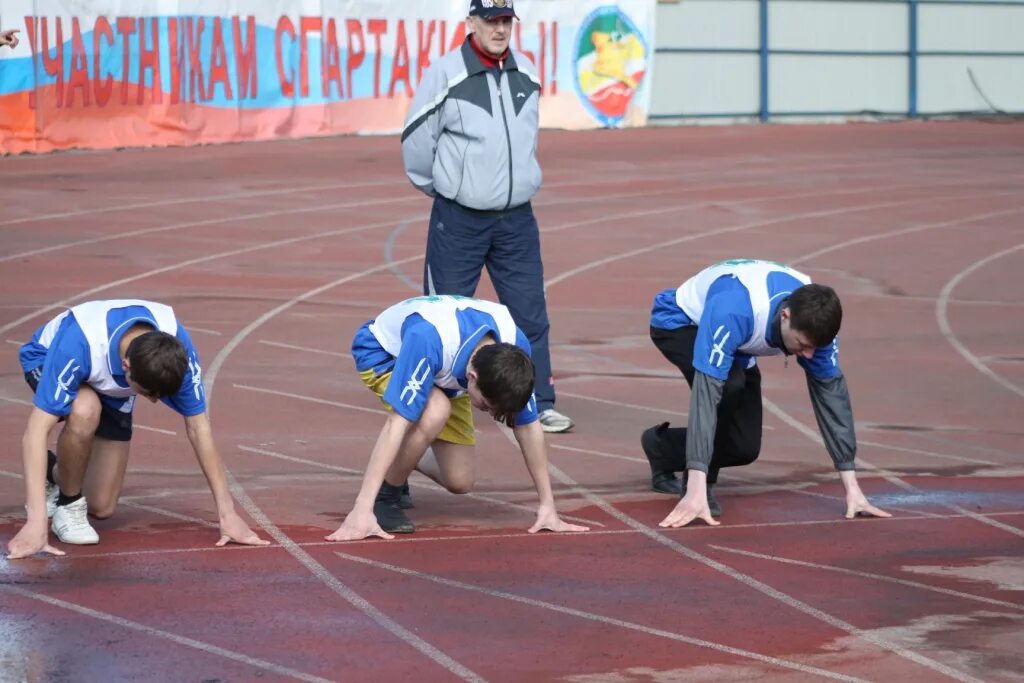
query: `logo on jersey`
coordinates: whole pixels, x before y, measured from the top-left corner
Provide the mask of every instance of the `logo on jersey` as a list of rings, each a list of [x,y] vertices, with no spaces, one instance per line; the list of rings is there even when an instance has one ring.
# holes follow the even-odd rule
[[[194,356],[189,359],[189,367],[192,374],[192,382],[194,395],[197,400],[202,400],[202,394],[203,390],[202,383],[202,371],[197,358]]]
[[[64,397],[61,403],[65,404],[71,401],[70,389],[72,384],[75,380],[76,374],[80,368],[75,359],[70,359],[57,378],[57,388],[54,397],[54,401],[59,401],[63,391]]]
[[[731,331],[726,330],[723,324],[714,332],[713,339],[719,343],[712,346],[712,350],[709,359],[709,364],[720,368],[722,363],[725,359],[724,346],[731,334]],[[726,332],[722,335],[723,330]],[[722,338],[719,340],[720,334]]]
[[[400,400],[404,401],[406,405],[411,405],[427,380],[432,372],[426,357],[421,359],[407,382],[400,395]],[[408,399],[405,398],[408,393]]]

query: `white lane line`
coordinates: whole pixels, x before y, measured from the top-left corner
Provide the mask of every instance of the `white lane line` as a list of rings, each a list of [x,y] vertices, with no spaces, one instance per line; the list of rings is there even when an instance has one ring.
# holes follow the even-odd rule
[[[388,412],[383,409],[375,409],[353,404],[349,404],[305,395],[242,384],[233,384],[234,388],[299,400],[303,401],[375,414],[387,416]]]
[[[266,340],[259,340],[259,343],[270,346],[280,348],[308,353],[322,354],[337,357],[350,358],[351,354],[301,346],[285,343]]]
[[[342,559],[449,587],[567,615],[577,618],[609,625],[648,635],[665,638],[697,647],[756,661],[777,667],[799,671],[834,680],[859,681],[864,680],[831,671],[722,644],[717,642],[700,639],[661,629],[577,609],[554,603],[488,588],[361,557],[338,551],[337,555]]]
[[[186,329],[190,332],[197,332],[210,335],[217,336],[221,336],[223,333],[219,331],[207,328],[197,327],[193,325],[189,325]]]
[[[240,450],[269,457],[317,467],[323,469],[355,475],[362,477],[364,471],[357,470],[309,459],[291,456],[270,450],[239,445]],[[536,514],[536,507],[505,500],[484,494],[469,492],[459,496],[483,501],[505,507],[525,510]],[[438,491],[447,492],[445,488],[428,479],[424,478],[415,482],[416,487],[424,486]],[[603,527],[605,525],[595,520],[567,515],[561,517],[583,524],[592,525]]]
[[[1009,602],[927,584],[884,575],[854,570],[832,565],[821,564],[758,553],[730,547],[708,544],[717,550],[760,559],[769,560],[780,563],[828,571],[887,583],[891,583],[965,599],[1017,610],[1024,611],[1024,605]]]
[[[818,434],[784,411],[778,405],[763,396],[763,405],[780,419],[814,442],[824,447],[824,442]],[[940,501],[937,505],[957,512],[983,524],[997,528],[1017,536],[1024,537],[1024,530],[1018,528],[966,509],[958,505],[945,503]],[[927,492],[914,486],[900,478],[897,474],[878,466],[863,458],[858,456],[858,463],[875,470],[887,481],[897,487],[907,491],[927,496]]]
[[[549,448],[554,449],[614,459],[647,464],[647,459],[633,456],[628,456],[589,449],[566,446],[561,444],[549,443]]]
[[[251,551],[280,549],[278,545],[254,546],[231,545],[220,548],[211,545],[198,547],[119,551],[65,555],[59,561],[69,561],[77,559],[109,558],[125,556],[174,554],[208,552]],[[684,534],[709,532],[722,535],[737,529],[767,529],[779,527],[823,526],[849,524],[849,520],[840,517],[831,519],[733,524],[711,531],[711,527],[701,526],[662,530],[667,533]],[[436,543],[474,541],[542,539],[550,536],[546,534],[530,534],[523,532],[492,534],[461,534],[454,530],[445,529],[447,536],[424,536],[416,535],[397,539],[388,543],[424,543],[431,544]],[[923,521],[965,519],[963,515],[950,514],[937,517],[910,515],[891,518],[886,524]],[[579,538],[603,535],[626,535],[639,533],[633,528],[610,530],[592,530],[585,533],[563,535],[558,538]],[[336,542],[312,541],[296,543],[303,548],[320,547],[339,547]],[[379,538],[345,542],[346,546],[382,543]],[[1024,511],[990,513],[995,516],[1024,516]],[[0,471],[0,476],[10,474]],[[872,523],[869,519],[861,523]]]
[[[879,448],[903,452],[918,454],[940,459],[946,459],[990,466],[998,466],[995,462],[962,456],[939,453],[932,451],[923,450],[898,446],[872,441],[858,440],[860,444]]]
[[[962,344],[952,330],[948,318],[948,301],[953,290],[962,280],[975,271],[991,262],[1020,250],[1024,248],[1024,244],[1019,244],[1013,247],[999,251],[977,261],[957,274],[944,286],[936,303],[936,317],[938,325],[943,336],[963,358],[980,372],[988,378],[1019,396],[1024,398],[1024,389],[1011,382],[1004,377],[994,372],[980,361],[980,359]]]
[[[269,672],[312,683],[331,683],[329,679],[322,678],[197,640],[135,622],[121,617],[56,598],[36,593],[26,589],[5,583],[0,585],[0,589],[28,599],[44,603],[147,635],[165,640],[206,653],[251,666]]]
[[[982,683],[978,679],[904,647],[873,632],[860,629],[849,623],[768,585],[763,582],[694,550],[670,538],[658,528],[650,528],[616,507],[578,482],[553,464],[549,464],[549,469],[556,479],[590,502],[627,526],[636,530],[648,538],[686,557],[723,574],[783,604],[815,619],[927,668],[966,683]],[[515,442],[511,430],[504,426],[499,425],[506,438]]]

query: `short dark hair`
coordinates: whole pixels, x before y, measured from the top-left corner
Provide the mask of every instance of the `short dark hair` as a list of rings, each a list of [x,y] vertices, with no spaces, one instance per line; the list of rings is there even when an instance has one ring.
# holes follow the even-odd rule
[[[790,324],[791,328],[806,335],[811,343],[818,348],[823,348],[832,343],[839,331],[842,319],[842,310],[841,303],[835,291],[831,287],[819,284],[808,284],[795,289],[790,296],[787,303],[790,313]]]
[[[148,393],[158,397],[170,396],[178,392],[182,385],[188,365],[187,355],[183,343],[174,336],[167,333],[153,330],[140,335],[132,340],[127,349],[126,356],[130,366],[131,379]]]
[[[483,396],[491,406],[495,418],[510,427],[514,427],[516,417],[528,403],[533,393],[535,371],[533,363],[526,352],[513,344],[500,342],[482,346],[472,357],[472,366],[477,374],[477,386]]]

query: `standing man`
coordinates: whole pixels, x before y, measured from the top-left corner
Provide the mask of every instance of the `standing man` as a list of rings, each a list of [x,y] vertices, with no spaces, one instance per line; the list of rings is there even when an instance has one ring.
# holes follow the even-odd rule
[[[184,418],[187,437],[214,496],[220,527],[219,547],[231,541],[251,545],[266,545],[236,512],[228,489],[225,468],[213,439],[201,377],[199,359],[188,334],[167,305],[138,300],[113,300],[82,303],[60,314],[38,330],[20,350],[19,361],[35,397],[22,442],[27,504],[27,522],[8,544],[9,560],[41,553],[64,555],[48,543],[47,518],[52,517],[52,530],[63,543],[82,545],[99,543],[99,536],[86,517],[88,513],[101,520],[111,516],[117,506],[124,479],[133,429],[132,416],[136,395],[165,403]],[[57,454],[47,452],[48,433],[60,422],[64,422],[57,441]]]
[[[756,357],[793,354],[805,372],[813,409],[827,450],[846,490],[846,517],[864,514],[882,517],[891,516],[870,504],[860,489],[855,474],[856,437],[847,383],[838,363],[838,334],[842,318],[841,302],[832,288],[810,282],[810,277],[781,264],[757,260],[730,260],[706,268],[676,288],[664,290],[654,298],[650,336],[662,354],[682,372],[691,389],[688,428],[670,428],[667,422],[650,428],[641,436],[641,444],[651,466],[653,490],[683,496],[660,526],[680,527],[698,518],[714,526],[722,510],[710,492],[721,468],[748,465],[758,457],[761,446],[762,413],[761,380]],[[682,483],[673,473],[686,472]]]
[[[401,142],[406,173],[415,187],[434,199],[430,220],[424,274],[424,294],[474,295],[485,265],[500,300],[529,339],[536,369],[535,390],[542,430],[553,433],[570,431],[575,423],[556,409],[549,345],[549,329],[538,226],[530,202],[543,180],[536,156],[540,87],[534,66],[524,55],[509,48],[515,13],[512,0],[472,0],[467,19],[468,35],[461,48],[445,55],[425,70],[404,127]]]

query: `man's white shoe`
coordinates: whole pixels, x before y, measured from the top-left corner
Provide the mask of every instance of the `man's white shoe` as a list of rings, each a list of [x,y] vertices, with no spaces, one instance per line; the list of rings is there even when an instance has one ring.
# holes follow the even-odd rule
[[[45,494],[47,518],[51,518],[54,516],[57,506],[57,502],[59,495],[59,487],[55,484],[51,484],[47,481]]]
[[[544,432],[553,433],[560,433],[570,431],[574,426],[574,422],[568,416],[564,415],[553,409],[549,409],[542,411],[539,415],[539,421]]]
[[[53,516],[51,528],[61,541],[68,544],[83,545],[96,544],[99,540],[98,534],[90,525],[87,518],[87,500],[83,497],[72,503],[62,506],[57,506]]]

